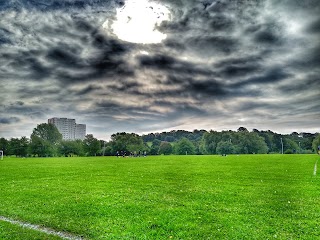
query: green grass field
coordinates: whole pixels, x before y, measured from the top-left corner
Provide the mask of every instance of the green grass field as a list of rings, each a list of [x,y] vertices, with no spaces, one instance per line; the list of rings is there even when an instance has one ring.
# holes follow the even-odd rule
[[[89,158],[30,158],[26,159],[6,158],[0,162],[0,216],[47,227],[91,239],[320,239],[320,176],[314,174],[314,166],[319,156],[315,155],[241,155],[224,157],[218,156],[160,156],[141,158],[95,157]],[[0,221],[0,239],[60,239],[52,236],[2,221]]]

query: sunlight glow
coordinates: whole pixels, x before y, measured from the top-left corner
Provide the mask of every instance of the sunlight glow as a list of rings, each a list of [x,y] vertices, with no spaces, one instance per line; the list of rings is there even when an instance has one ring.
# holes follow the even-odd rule
[[[162,21],[170,19],[170,13],[168,9],[164,6],[157,3],[151,2],[147,0],[128,0],[123,8],[117,9],[117,18],[115,22],[111,25],[113,32],[121,39],[128,42],[148,44],[155,43],[159,43],[165,39],[166,35],[157,30],[156,27],[160,25]]]
[[[288,23],[287,31],[291,34],[295,34],[299,33],[299,32],[302,28],[301,24],[297,22],[292,21]]]

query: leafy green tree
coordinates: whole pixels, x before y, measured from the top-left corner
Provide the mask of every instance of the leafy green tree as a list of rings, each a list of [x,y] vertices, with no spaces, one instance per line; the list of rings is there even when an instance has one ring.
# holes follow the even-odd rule
[[[264,140],[265,139],[261,137],[255,132],[254,132],[241,131],[236,134],[237,138],[237,143],[239,151],[238,153],[247,154],[251,154],[255,153],[262,154],[267,153],[268,149],[268,148]]]
[[[318,134],[314,139],[312,143],[313,150],[317,153],[320,154],[319,150],[318,149],[319,145],[320,147],[320,134]]]
[[[0,138],[0,150],[2,150],[4,155],[9,155],[9,151],[8,153],[9,148],[9,144],[8,140],[4,138]]]
[[[292,153],[290,154],[294,153],[299,152],[299,147],[297,143],[289,138],[285,138],[283,139],[284,147],[284,152],[287,153]]]
[[[238,132],[250,132],[244,127],[239,127],[238,130]]]
[[[111,144],[106,144],[101,150],[101,155],[106,156],[112,156],[113,154],[113,150]]]
[[[101,150],[101,144],[99,140],[95,138],[94,138],[92,134],[88,134],[87,136],[86,134],[84,141],[83,139],[84,150],[86,154],[87,155],[92,156],[96,156]]]
[[[150,154],[153,155],[157,155],[159,153],[159,149],[161,142],[160,140],[156,139],[155,138],[152,142],[152,144],[150,150]]]
[[[62,136],[59,132],[55,126],[56,125],[43,123],[44,124],[39,124],[33,131],[31,135],[31,139],[30,143],[29,150],[32,155],[36,155],[44,157],[45,156],[53,156],[57,155],[58,151],[58,146],[59,144],[62,140]]]
[[[196,150],[195,147],[191,141],[184,137],[185,138],[182,138],[176,143],[175,148],[175,153],[179,155],[183,155],[187,154],[190,155],[194,155]]]
[[[217,145],[216,152],[217,150],[217,153],[222,155],[229,154],[234,154],[236,151],[236,149],[234,145],[229,141],[220,141]]]
[[[29,153],[32,155],[42,157],[46,157],[53,156],[57,155],[57,146],[54,145],[49,143],[49,142],[44,140],[37,136],[33,135],[31,135],[31,139],[29,147]]]
[[[216,149],[217,143],[221,141],[221,133],[219,133],[215,131],[205,132],[204,134],[201,141],[203,142],[201,144],[202,154],[216,154]]]
[[[21,137],[20,139],[18,138],[14,138],[10,139],[9,144],[9,150],[10,154],[18,156],[23,157],[27,156],[28,152],[29,140],[25,137]]]
[[[62,139],[62,135],[58,130],[55,125],[51,124],[43,123],[41,124],[39,124],[33,131],[32,136],[36,136],[50,143],[51,144],[57,145]]]
[[[59,146],[59,151],[60,155],[67,156],[74,156],[72,155],[83,156],[84,154],[84,150],[83,143],[81,140],[77,140],[73,141],[64,140],[63,142],[62,140]]]
[[[9,151],[10,155],[14,155],[18,156],[20,146],[20,142],[18,138],[11,138],[9,141]]]
[[[161,142],[159,149],[159,154],[169,155],[172,154],[173,150],[173,149],[172,145],[168,142]]]
[[[117,133],[112,135],[111,138],[111,144],[113,151],[114,154],[118,151],[134,152],[135,151],[142,151],[146,150],[146,148],[141,137],[138,135],[134,133],[127,133],[123,132],[121,133]]]

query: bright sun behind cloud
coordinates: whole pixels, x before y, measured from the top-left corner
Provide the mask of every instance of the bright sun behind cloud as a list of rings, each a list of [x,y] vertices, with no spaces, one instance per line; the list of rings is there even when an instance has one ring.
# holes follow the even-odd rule
[[[116,19],[111,26],[113,32],[121,39],[128,42],[148,44],[155,43],[159,43],[165,39],[166,35],[157,30],[156,26],[160,25],[162,21],[170,19],[170,11],[163,5],[145,0],[128,0],[123,8],[117,9],[117,14]],[[103,25],[106,26],[107,22]]]

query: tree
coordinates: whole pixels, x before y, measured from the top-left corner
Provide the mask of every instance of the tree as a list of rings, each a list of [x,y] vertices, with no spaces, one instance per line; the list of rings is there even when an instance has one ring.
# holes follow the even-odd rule
[[[284,144],[284,152],[288,154],[289,153],[295,153],[299,151],[299,147],[297,143],[294,141],[288,138],[284,138],[283,140]]]
[[[217,146],[216,150],[218,154],[224,155],[229,154],[233,154],[237,151],[236,150],[233,144],[229,141],[220,141],[217,145]]]
[[[44,140],[37,136],[33,135],[31,135],[31,139],[29,147],[29,151],[31,155],[36,155],[40,157],[44,157],[53,156],[57,155],[57,148],[56,146],[51,144],[47,141]]]
[[[62,139],[62,135],[58,130],[55,125],[51,124],[44,123],[39,125],[33,131],[32,136],[36,136],[43,140],[44,140],[51,144],[57,145]]]
[[[101,145],[99,140],[95,138],[94,138],[92,134],[88,134],[87,136],[86,134],[84,141],[83,139],[84,151],[87,153],[85,154],[91,156],[95,156],[100,152],[101,148]]]
[[[8,151],[9,145],[8,140],[4,138],[0,138],[0,150],[2,150],[4,155],[8,155]]]
[[[221,133],[219,133],[215,131],[209,131],[211,132],[206,132],[202,137],[201,144],[202,154],[216,154],[216,147],[218,142],[221,141]]]
[[[156,139],[155,138],[152,142],[152,144],[150,150],[150,154],[153,155],[157,155],[159,153],[159,149],[161,142],[160,140]]]
[[[52,156],[57,155],[58,145],[62,140],[62,136],[59,132],[55,125],[43,123],[44,124],[40,124],[35,128],[34,128],[33,132],[31,135],[31,140],[29,148],[31,154],[40,156],[44,157],[45,156]]]
[[[237,133],[236,132],[237,141],[236,139],[236,144],[238,147],[238,153],[247,154],[251,154],[255,153],[262,154],[267,153],[268,149],[263,137],[261,137],[255,132],[251,132],[241,131]]]
[[[244,127],[239,127],[237,131],[240,132],[250,132]]]
[[[318,147],[320,146],[320,134],[318,134],[314,139],[312,143],[313,150],[317,153],[320,154]]]
[[[168,142],[161,142],[159,149],[159,154],[169,155],[172,154],[173,150],[173,149],[172,145]]]
[[[10,139],[9,144],[9,152],[10,154],[18,156],[23,157],[27,156],[28,152],[29,140],[25,137],[21,137],[23,138],[14,138]]]
[[[144,151],[146,148],[144,144],[143,143],[142,138],[138,135],[134,133],[127,133],[123,132],[121,133],[117,133],[112,135],[111,138],[111,143],[110,141],[113,151],[113,153],[116,153],[118,151],[135,152],[133,151]]]
[[[195,147],[191,141],[184,137],[183,137],[176,143],[175,148],[175,153],[179,155],[183,155],[187,154],[191,155],[195,154]]]
[[[83,142],[80,140],[71,141],[67,140],[64,140],[63,142],[62,140],[59,146],[59,152],[61,155],[68,156],[74,156],[72,155],[82,156],[84,155]]]

